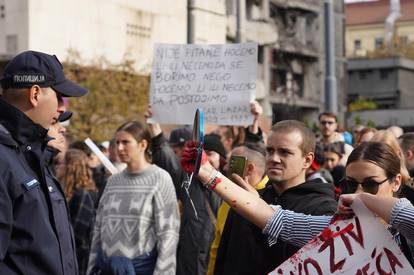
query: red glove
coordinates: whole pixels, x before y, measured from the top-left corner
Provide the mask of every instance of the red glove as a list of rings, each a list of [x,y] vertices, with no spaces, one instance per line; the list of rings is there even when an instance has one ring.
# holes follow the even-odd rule
[[[181,159],[181,164],[183,169],[186,173],[190,174],[194,171],[195,167],[195,163],[197,158],[198,151],[197,153],[198,146],[198,142],[191,141],[187,141],[184,148]],[[203,150],[202,154],[201,165],[205,164],[206,163],[208,159],[206,154]]]

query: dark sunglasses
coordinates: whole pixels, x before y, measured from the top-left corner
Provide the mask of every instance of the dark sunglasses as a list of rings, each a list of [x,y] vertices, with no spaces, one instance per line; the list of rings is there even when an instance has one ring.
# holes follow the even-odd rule
[[[325,125],[331,125],[335,123],[334,121],[320,121],[320,124]]]
[[[363,190],[368,193],[372,194],[376,194],[378,192],[379,186],[389,180],[389,178],[387,178],[380,182],[378,182],[370,178],[366,179],[362,182],[361,183],[356,181],[356,180],[349,178],[344,178],[342,182],[344,189],[350,193],[354,193],[356,192],[359,185],[361,185]]]

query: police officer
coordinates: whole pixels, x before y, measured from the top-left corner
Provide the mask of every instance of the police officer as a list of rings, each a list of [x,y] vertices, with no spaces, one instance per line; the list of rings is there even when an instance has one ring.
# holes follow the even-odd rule
[[[0,100],[0,274],[74,274],[78,273],[71,230],[62,230],[68,223],[67,211],[56,212],[58,203],[66,203],[55,198],[47,175],[45,157],[45,150],[48,140],[47,129],[58,120],[64,109],[62,102],[62,97],[79,96],[86,94],[87,90],[66,79],[63,72],[63,68],[56,56],[34,51],[27,51],[15,56],[6,67],[1,82],[3,93]]]

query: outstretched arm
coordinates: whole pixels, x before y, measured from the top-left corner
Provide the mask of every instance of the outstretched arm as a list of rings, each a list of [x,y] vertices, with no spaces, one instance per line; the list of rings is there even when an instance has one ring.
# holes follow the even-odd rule
[[[281,209],[280,206],[270,206],[255,193],[247,191],[224,176],[212,167],[207,160],[207,156],[203,153],[200,170],[198,176],[200,180],[206,187],[211,189],[230,205],[234,210],[259,227],[268,237],[270,245],[274,244],[279,237],[284,240],[297,245],[302,245],[312,239],[321,231],[328,226],[331,218],[330,216],[311,216]],[[192,171],[194,167],[193,161],[197,155],[192,142],[189,142],[183,154],[182,164],[184,169],[188,172]],[[242,183],[243,179],[234,174],[232,176]]]
[[[180,192],[182,183],[185,177],[184,172],[182,171],[180,163],[178,158],[175,154],[173,150],[168,143],[162,131],[160,124],[156,123],[148,123],[148,128],[150,132],[152,144],[151,143],[152,157],[152,162],[165,170],[169,173],[173,180],[177,196],[179,197]],[[150,104],[147,110],[144,115],[146,119],[150,119],[153,115]]]

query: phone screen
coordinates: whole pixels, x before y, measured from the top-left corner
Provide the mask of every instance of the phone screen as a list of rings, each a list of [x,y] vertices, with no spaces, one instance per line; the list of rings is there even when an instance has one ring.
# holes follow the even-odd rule
[[[241,156],[232,156],[230,159],[229,169],[230,175],[233,173],[234,173],[240,176],[240,177],[244,178],[245,174],[246,167],[247,161],[247,157]]]

